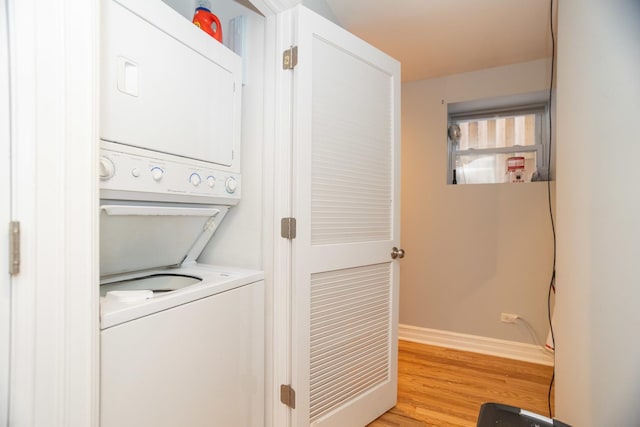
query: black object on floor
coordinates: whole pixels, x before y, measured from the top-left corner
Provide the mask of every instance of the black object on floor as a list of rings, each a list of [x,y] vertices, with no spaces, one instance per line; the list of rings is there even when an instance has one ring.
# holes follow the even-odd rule
[[[477,427],[572,427],[557,420],[553,420],[544,416],[520,409],[512,406],[495,403],[484,403],[481,407],[477,424]]]

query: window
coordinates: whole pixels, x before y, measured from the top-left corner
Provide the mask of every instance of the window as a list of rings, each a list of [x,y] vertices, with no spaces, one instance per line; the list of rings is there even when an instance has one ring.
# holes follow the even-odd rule
[[[448,134],[449,146],[449,165],[448,184],[468,184],[518,182],[527,182],[547,179],[547,164],[548,154],[546,132],[547,104],[535,104],[522,106],[487,110],[480,110],[450,113]]]

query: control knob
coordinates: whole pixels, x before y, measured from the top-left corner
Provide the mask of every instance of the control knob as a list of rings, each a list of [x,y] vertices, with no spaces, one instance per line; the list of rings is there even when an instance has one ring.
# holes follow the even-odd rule
[[[225,182],[225,187],[227,192],[232,194],[233,193],[237,190],[238,184],[237,179],[233,177],[228,177]]]
[[[214,188],[216,184],[216,178],[213,176],[208,176],[207,179],[207,184],[210,188]]]
[[[111,179],[115,174],[115,166],[112,160],[105,156],[101,156],[99,165],[100,171],[99,170],[100,175],[100,180],[105,181]]]
[[[192,173],[189,179],[189,182],[195,187],[199,186],[202,181],[202,180],[199,174],[195,173]]]
[[[151,169],[152,177],[153,179],[158,182],[161,180],[164,174],[164,170],[159,167],[154,167]]]

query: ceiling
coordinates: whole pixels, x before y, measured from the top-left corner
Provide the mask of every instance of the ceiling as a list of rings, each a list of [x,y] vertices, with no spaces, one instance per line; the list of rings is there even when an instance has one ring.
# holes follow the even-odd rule
[[[402,81],[419,80],[551,57],[551,37],[549,31],[549,1],[538,0],[325,0],[343,27],[400,61],[402,65]]]

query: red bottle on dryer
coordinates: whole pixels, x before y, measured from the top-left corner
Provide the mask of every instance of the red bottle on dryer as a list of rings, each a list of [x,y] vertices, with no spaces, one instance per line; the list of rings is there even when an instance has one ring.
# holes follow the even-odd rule
[[[222,27],[220,21],[217,16],[210,11],[209,2],[207,1],[199,1],[192,22],[201,29],[217,40],[222,43],[223,36],[222,35]]]

